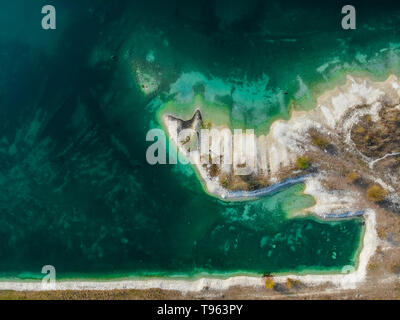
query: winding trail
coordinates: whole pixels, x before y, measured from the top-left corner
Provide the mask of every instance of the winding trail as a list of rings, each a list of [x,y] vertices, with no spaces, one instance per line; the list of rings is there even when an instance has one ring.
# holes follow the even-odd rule
[[[390,156],[393,156],[400,155],[400,152],[396,152],[394,153],[386,154],[386,155],[380,158],[374,160],[369,163],[369,167],[372,169],[375,163],[386,158]]]

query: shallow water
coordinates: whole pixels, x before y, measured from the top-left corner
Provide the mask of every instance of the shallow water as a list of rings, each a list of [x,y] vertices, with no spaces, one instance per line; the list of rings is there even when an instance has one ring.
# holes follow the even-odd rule
[[[288,218],[301,209],[313,206],[313,198],[302,195],[303,185],[295,185],[275,195],[254,201],[239,203],[222,202],[206,194],[191,167],[180,165],[149,166],[144,155],[150,143],[144,140],[149,128],[160,127],[159,118],[164,112],[176,112],[187,118],[201,104],[205,112],[204,117],[237,128],[254,128],[258,132],[266,132],[273,118],[288,117],[291,108],[312,108],[321,92],[343,81],[346,72],[382,79],[390,73],[399,74],[399,6],[395,4],[357,4],[357,31],[343,31],[340,27],[340,3],[321,6],[312,2],[257,2],[236,2],[212,1],[119,1],[113,4],[108,1],[57,1],[57,31],[40,30],[40,4],[14,1],[0,13],[0,102],[0,274],[5,278],[37,278],[43,265],[55,265],[58,278],[83,277],[103,278],[148,275],[182,275],[279,272],[338,271],[345,265],[355,265],[362,229],[359,219],[326,222],[312,217]],[[15,28],[9,28],[10,16],[19,23]]]

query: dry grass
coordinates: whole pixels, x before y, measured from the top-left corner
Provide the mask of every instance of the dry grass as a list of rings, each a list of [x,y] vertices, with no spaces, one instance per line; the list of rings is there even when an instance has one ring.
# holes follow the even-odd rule
[[[83,290],[79,291],[71,290],[41,291],[16,291],[8,290],[0,291],[0,300],[145,300],[174,299],[183,299],[184,295],[177,291],[166,291],[159,289],[150,289],[146,290]]]

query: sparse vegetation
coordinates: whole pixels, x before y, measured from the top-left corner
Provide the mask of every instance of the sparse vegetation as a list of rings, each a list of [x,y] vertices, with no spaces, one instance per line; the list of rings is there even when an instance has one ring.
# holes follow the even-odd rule
[[[377,234],[380,239],[385,239],[386,237],[386,230],[383,228],[377,228]]]
[[[323,150],[324,150],[328,147],[329,143],[328,140],[327,140],[321,136],[314,134],[310,137],[312,138],[312,143],[316,146]]]
[[[139,290],[133,289],[127,289],[123,290],[63,290],[41,291],[23,291],[1,290],[0,293],[0,300],[127,300],[134,299],[149,300],[176,299],[182,299],[183,295],[181,292],[175,291],[156,289]]]
[[[265,280],[265,286],[267,289],[274,290],[276,285],[275,282],[272,277],[267,277]]]
[[[355,133],[360,134],[360,135],[365,133],[367,131],[363,128],[365,127],[360,126],[356,126],[353,130]]]
[[[202,121],[202,129],[211,129],[211,127],[212,125],[210,121]]]
[[[399,275],[400,273],[400,265],[397,263],[395,263],[393,262],[390,267],[391,272],[397,275]]]
[[[375,270],[376,269],[376,265],[373,263],[369,263],[368,266],[368,270],[371,271]]]
[[[221,173],[223,174],[220,174],[219,179],[219,183],[220,181],[221,186],[227,189],[228,189],[228,188],[231,183],[231,179],[229,175],[225,173]]]
[[[211,164],[209,171],[209,173],[211,177],[215,177],[219,175],[220,171],[220,169],[218,165],[216,164]]]
[[[377,122],[373,122],[370,115],[361,118],[358,124],[352,128],[351,135],[352,140],[356,145],[358,150],[365,155],[372,158],[377,158],[382,157],[386,154],[393,152],[398,148],[400,141],[400,127],[398,124],[400,119],[399,112],[394,109],[389,108],[380,111],[380,120]]]
[[[231,179],[230,188],[232,190],[249,190],[249,186],[247,182],[243,180],[243,176],[235,175],[233,175]]]
[[[296,165],[297,163],[298,168],[302,169],[303,170],[307,169],[308,167],[309,169],[310,163],[310,162],[308,158],[303,156],[304,157],[301,157],[297,158]]]
[[[292,278],[287,278],[286,283],[286,285],[288,288],[289,289],[299,288],[301,284],[300,280],[290,279]]]
[[[255,180],[250,180],[249,182],[248,180],[249,189],[251,190],[255,190],[261,187],[261,183],[260,185],[259,181]]]
[[[380,186],[378,185],[371,185],[367,190],[367,196],[368,200],[375,202],[379,202],[384,201],[388,194],[388,192]]]

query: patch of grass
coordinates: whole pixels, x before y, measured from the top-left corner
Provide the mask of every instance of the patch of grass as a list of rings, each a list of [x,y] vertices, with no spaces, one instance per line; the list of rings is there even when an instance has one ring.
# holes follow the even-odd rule
[[[304,170],[310,167],[310,162],[308,158],[303,156],[304,157],[301,157],[297,158],[296,165],[297,163],[298,168],[302,169],[303,170]]]
[[[368,200],[375,202],[380,202],[386,199],[388,193],[385,189],[378,185],[372,185],[368,187],[367,192],[367,196]]]

